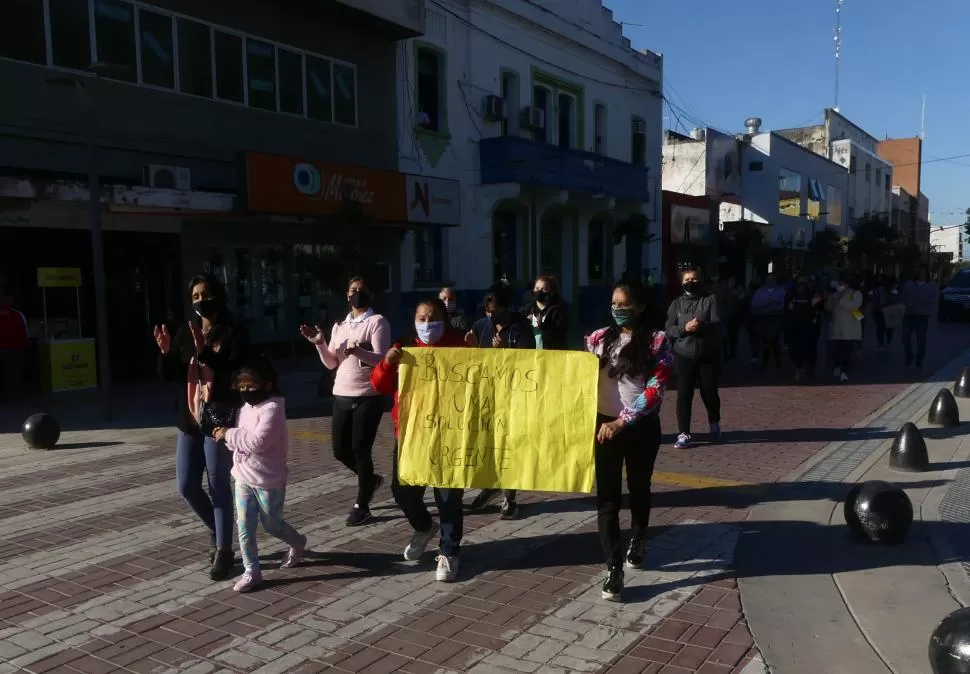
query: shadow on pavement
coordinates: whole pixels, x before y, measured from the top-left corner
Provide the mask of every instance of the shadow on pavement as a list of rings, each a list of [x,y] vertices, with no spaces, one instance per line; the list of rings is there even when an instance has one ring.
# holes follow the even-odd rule
[[[721,440],[717,443],[709,443],[705,441],[706,434],[698,433],[692,447],[719,446],[738,444],[779,443],[822,443],[860,441],[879,439],[887,440],[894,438],[899,429],[882,427],[876,428],[817,428],[804,427],[800,428],[777,428],[724,431]],[[920,429],[922,435],[925,439],[942,440],[964,435],[967,429],[962,425],[950,428],[933,427]],[[676,434],[664,434],[664,441],[671,443],[676,439]]]

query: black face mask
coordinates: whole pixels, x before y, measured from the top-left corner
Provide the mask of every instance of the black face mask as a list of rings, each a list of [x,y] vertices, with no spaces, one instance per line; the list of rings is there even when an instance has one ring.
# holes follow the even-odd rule
[[[239,391],[240,397],[244,403],[251,405],[257,405],[265,401],[271,397],[270,393],[267,389],[263,388],[262,389],[250,390],[243,390]]]
[[[202,318],[210,319],[217,315],[220,306],[217,300],[209,298],[192,303],[192,309],[197,315]]]
[[[696,281],[688,281],[683,283],[683,287],[686,292],[692,294],[696,293],[698,291],[700,284]]]
[[[534,300],[538,302],[545,303],[549,300],[550,296],[549,292],[545,290],[541,290],[533,292],[533,296]]]
[[[355,309],[364,309],[370,306],[370,300],[369,295],[364,291],[362,290],[350,295],[348,299],[350,306]]]

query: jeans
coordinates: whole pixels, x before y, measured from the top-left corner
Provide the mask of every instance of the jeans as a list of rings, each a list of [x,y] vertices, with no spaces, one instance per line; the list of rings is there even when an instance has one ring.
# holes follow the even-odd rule
[[[927,334],[930,316],[906,314],[903,318],[902,331],[905,364],[910,366],[914,361],[914,355],[912,343],[914,333],[916,342],[915,363],[918,367],[923,365],[927,347]]]
[[[440,553],[445,556],[455,556],[459,554],[463,531],[463,502],[464,490],[456,488],[434,488],[433,493],[438,508],[440,525]],[[392,462],[392,480],[391,485],[392,495],[413,529],[418,532],[428,532],[432,525],[432,519],[424,500],[427,487],[401,484],[398,475],[398,460],[399,446],[395,444]]]
[[[876,336],[878,346],[882,347],[891,343],[894,329],[886,327],[885,316],[881,308],[875,308],[872,314],[874,319]]]
[[[217,549],[232,549],[233,512],[233,503],[230,473],[232,465],[232,454],[225,445],[199,433],[191,434],[179,432],[176,449],[176,476],[179,493],[202,521],[215,534]],[[203,471],[208,476],[208,496],[202,485]]]
[[[332,423],[332,444],[334,457],[358,476],[358,489],[356,503],[362,507],[368,506],[373,495],[375,484],[375,478],[372,454],[373,447],[384,410],[386,399],[382,396],[370,396],[352,397],[334,396]]]
[[[655,413],[624,428],[611,439],[595,446],[595,470],[598,530],[606,562],[610,568],[620,568],[623,560],[623,551],[619,521],[619,514],[622,503],[622,473],[625,462],[633,536],[645,536],[648,528],[651,505],[651,480],[661,441],[661,430],[659,416]],[[597,430],[602,423],[612,421],[610,417],[597,415]]]
[[[721,365],[717,356],[707,359],[690,358],[675,354],[674,358],[677,380],[677,398],[676,409],[679,434],[690,434],[693,398],[695,389],[699,387],[701,397],[707,411],[709,424],[720,423],[720,401],[718,391],[718,383]]]
[[[235,497],[239,543],[245,569],[250,572],[259,572],[260,566],[257,547],[256,530],[259,521],[262,521],[264,528],[268,533],[292,547],[302,547],[305,543],[304,538],[288,523],[283,518],[286,487],[271,489],[263,489],[252,487],[236,479],[235,486]]]

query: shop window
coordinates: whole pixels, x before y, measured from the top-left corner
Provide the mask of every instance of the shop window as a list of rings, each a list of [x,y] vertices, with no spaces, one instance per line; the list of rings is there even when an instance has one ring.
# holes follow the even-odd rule
[[[277,51],[279,79],[279,110],[288,114],[305,115],[303,91],[303,58],[301,54],[280,48]]]
[[[307,115],[313,119],[326,122],[331,122],[333,118],[333,106],[331,94],[331,64],[328,60],[307,55],[306,65]]]
[[[417,88],[418,124],[421,128],[432,131],[441,132],[446,130],[444,115],[445,110],[444,97],[444,54],[429,47],[419,47],[416,52],[417,68]]]
[[[416,283],[429,283],[441,281],[443,276],[442,269],[442,259],[443,237],[441,229],[437,227],[429,227],[415,230],[415,262],[414,279]]]
[[[533,87],[533,107],[544,111],[544,124],[542,128],[534,130],[534,139],[538,142],[549,142],[552,133],[550,133],[552,124],[551,105],[552,92],[546,87],[537,85]]]
[[[576,108],[576,101],[574,97],[568,94],[559,93],[557,103],[557,109],[558,115],[557,124],[558,146],[564,149],[568,149],[575,146],[574,138],[575,134]]]
[[[801,174],[787,169],[781,168],[779,178],[779,213],[798,217],[801,213]]]
[[[842,223],[842,191],[838,188],[828,185],[826,189],[825,209],[827,213],[826,218],[826,223],[831,226],[841,227]]]
[[[589,281],[602,281],[605,277],[606,253],[606,228],[604,222],[598,219],[594,219],[589,222],[588,227],[587,253],[588,259],[588,277]]]
[[[498,210],[493,214],[492,225],[493,269],[493,280],[512,282],[518,280],[518,264],[517,249],[518,217],[516,213],[508,210]]]
[[[520,89],[519,78],[516,73],[507,71],[502,73],[501,77],[502,83],[502,90],[501,95],[505,102],[505,109],[506,117],[502,123],[502,135],[517,135],[519,132],[519,118],[518,114],[520,107]]]
[[[277,110],[276,97],[276,64],[275,49],[273,45],[253,39],[247,38],[246,43],[246,71],[248,102],[249,106],[260,109],[273,111]]]
[[[604,104],[598,103],[594,105],[594,152],[601,155],[607,154],[606,136],[607,130],[607,109]]]
[[[87,0],[49,0],[52,61],[55,66],[79,70],[87,70],[92,62],[89,22],[88,4]]]
[[[137,75],[134,8],[131,4],[117,0],[94,0],[95,38],[97,49],[97,62],[123,68],[111,72],[114,78],[134,82]]]
[[[179,90],[187,94],[209,98],[213,97],[213,78],[211,44],[211,29],[206,25],[185,19],[177,18],[179,74]]]
[[[38,64],[47,64],[46,45],[46,35],[43,0],[5,0],[3,4],[3,19],[0,23],[0,57],[8,58]]]
[[[356,80],[356,69],[352,66],[334,62],[332,71],[333,77],[334,123],[350,126],[357,126]]]
[[[171,89],[175,88],[175,69],[173,37],[173,20],[171,16],[140,9],[138,19],[139,24],[141,81],[145,84]]]
[[[214,32],[216,84],[216,94],[219,99],[232,102],[243,103],[245,99],[244,91],[242,45],[243,41],[241,36],[218,31]]]
[[[631,163],[638,166],[646,166],[646,124],[644,119],[639,117],[633,117],[631,123]]]

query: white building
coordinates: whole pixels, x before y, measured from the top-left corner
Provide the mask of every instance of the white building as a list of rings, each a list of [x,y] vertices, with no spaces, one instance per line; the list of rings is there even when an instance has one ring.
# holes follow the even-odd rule
[[[966,251],[964,245],[964,226],[946,227],[931,228],[930,233],[930,246],[937,252],[952,253],[954,262],[960,261],[964,260]]]
[[[529,288],[536,273],[556,275],[575,314],[601,313],[610,283],[624,271],[638,277],[659,266],[660,245],[658,233],[660,152],[662,121],[662,57],[654,53],[634,51],[610,12],[597,0],[429,0],[426,11],[426,34],[409,42],[399,51],[400,170],[460,182],[460,226],[406,234],[402,246],[402,288],[423,294],[445,282],[455,283],[466,309],[471,310],[491,283],[504,278],[517,288]],[[438,208],[433,194],[429,195],[430,208]]]

